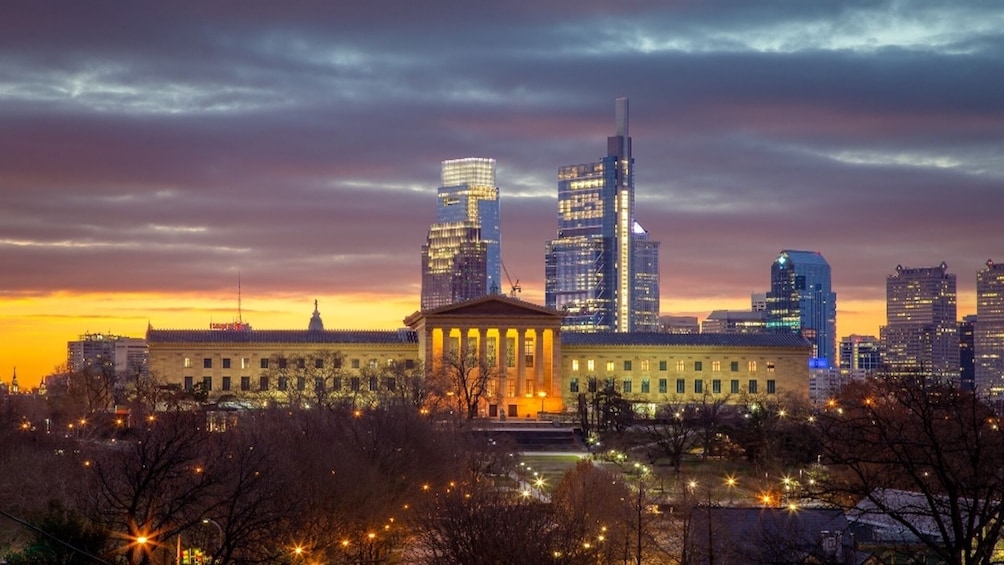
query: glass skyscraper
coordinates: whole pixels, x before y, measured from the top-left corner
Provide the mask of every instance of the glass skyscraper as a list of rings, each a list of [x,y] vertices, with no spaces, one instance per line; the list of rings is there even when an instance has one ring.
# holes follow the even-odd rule
[[[957,315],[956,276],[947,272],[947,264],[943,262],[935,267],[908,268],[898,265],[895,273],[887,277],[887,324],[880,329],[885,370],[894,376],[922,376],[945,382],[958,383],[960,376],[960,356]]]
[[[427,242],[422,248],[422,281],[421,308],[425,310],[500,292],[501,260],[499,191],[495,180],[496,164],[493,158],[465,158],[442,161],[441,185],[438,190],[436,221],[430,228]]]
[[[649,239],[647,232],[635,221],[634,168],[628,124],[628,98],[617,98],[615,108],[616,135],[608,137],[607,155],[599,161],[560,167],[558,174],[558,236],[545,245],[545,304],[564,313],[563,330],[591,332],[604,331],[628,332],[635,331],[658,331],[659,297],[658,242]]]
[[[771,290],[766,293],[767,331],[799,333],[814,345],[814,356],[813,365],[820,368],[834,367],[838,360],[835,354],[836,340],[836,296],[831,287],[831,270],[829,264],[818,251],[783,250],[771,265]]]
[[[987,260],[985,268],[977,272],[977,313],[973,331],[974,377],[976,389],[983,395],[999,397],[1004,396],[1004,264],[997,265],[991,260]]]

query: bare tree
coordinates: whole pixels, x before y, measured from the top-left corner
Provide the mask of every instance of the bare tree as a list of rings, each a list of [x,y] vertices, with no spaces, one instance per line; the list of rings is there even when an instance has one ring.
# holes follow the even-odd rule
[[[822,456],[830,471],[826,493],[827,499],[847,504],[862,500],[861,511],[890,519],[917,538],[938,561],[963,564],[991,562],[1004,525],[1004,441],[998,416],[974,394],[920,377],[850,384],[839,399],[818,416],[823,451]]]
[[[473,352],[462,354],[451,352],[442,358],[442,364],[434,378],[438,382],[434,386],[447,396],[445,403],[455,402],[458,408],[469,420],[478,417],[482,402],[494,399],[500,392],[492,385],[498,382],[497,369],[482,360]]]
[[[474,484],[458,486],[435,495],[424,509],[419,525],[419,550],[413,561],[430,565],[510,565],[516,563],[555,563],[555,550],[552,542],[553,524],[548,506],[529,497],[488,486]]]
[[[659,407],[656,415],[656,419],[639,426],[639,431],[646,442],[646,448],[650,461],[654,462],[663,457],[668,458],[678,476],[681,471],[682,456],[698,444],[700,430],[696,427],[693,418],[692,409],[688,411],[688,406],[683,404],[668,404]]]

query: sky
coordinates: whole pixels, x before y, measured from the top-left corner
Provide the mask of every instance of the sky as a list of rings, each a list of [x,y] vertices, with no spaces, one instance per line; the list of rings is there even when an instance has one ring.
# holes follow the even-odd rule
[[[611,1],[273,2],[60,2],[15,0],[0,7],[0,380],[31,387],[66,361],[66,342],[90,331],[142,337],[147,328],[199,328],[240,318],[259,329],[306,328],[316,298],[327,329],[396,329],[420,304],[420,248],[434,219],[441,160],[474,156],[496,158],[501,199],[503,262],[525,300],[544,303],[544,243],[556,235],[558,166],[598,160],[614,130],[614,99],[629,96],[636,175],[637,219],[661,245],[661,313],[704,317],[714,309],[749,309],[749,294],[768,290],[770,265],[782,249],[819,250],[831,265],[838,310],[838,335],[877,334],[884,321],[885,280],[896,268],[946,264],[958,276],[959,316],[975,312],[975,274],[988,259],[1004,260],[1004,6],[998,1]]]

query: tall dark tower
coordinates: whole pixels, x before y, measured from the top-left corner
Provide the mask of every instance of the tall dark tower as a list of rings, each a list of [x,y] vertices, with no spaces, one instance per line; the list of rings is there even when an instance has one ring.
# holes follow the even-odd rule
[[[658,259],[658,242],[648,239],[647,233],[635,220],[634,176],[631,138],[629,132],[629,107],[627,98],[617,98],[615,105],[615,135],[607,139],[607,154],[600,161],[560,167],[558,175],[558,237],[546,244],[545,285],[545,305],[565,312],[563,330],[588,332],[603,331],[627,332],[636,331],[658,331],[659,296]],[[638,258],[639,249],[646,253],[643,259]]]

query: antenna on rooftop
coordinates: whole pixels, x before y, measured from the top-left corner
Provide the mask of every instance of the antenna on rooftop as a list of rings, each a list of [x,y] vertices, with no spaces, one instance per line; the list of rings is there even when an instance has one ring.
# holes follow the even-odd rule
[[[238,271],[238,323],[243,323],[242,316],[241,290],[241,280],[240,271]]]

